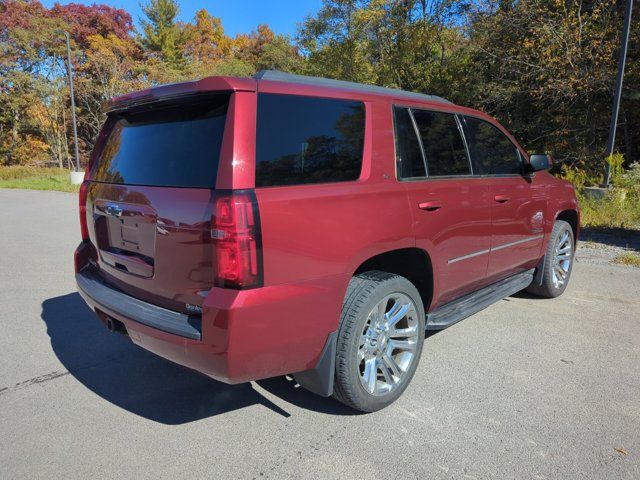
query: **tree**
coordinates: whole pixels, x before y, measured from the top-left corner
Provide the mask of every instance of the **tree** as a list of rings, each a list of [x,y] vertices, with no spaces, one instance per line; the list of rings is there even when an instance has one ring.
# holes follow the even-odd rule
[[[184,48],[186,41],[186,37],[181,27],[176,21],[179,11],[177,0],[150,0],[150,2],[142,6],[142,10],[147,18],[139,20],[143,29],[142,44],[145,49],[175,71],[179,71],[185,68]]]
[[[513,4],[508,11],[501,9],[474,12],[472,18],[473,62],[478,66],[478,106],[500,117],[525,143],[531,150],[552,151],[561,158],[584,163],[595,169],[601,168],[610,112],[611,97],[616,73],[616,54],[621,26],[621,10],[617,0],[559,2],[554,0],[532,0]]]
[[[59,85],[55,85],[54,79],[64,71],[64,65],[61,59],[65,49],[60,40],[60,30],[67,26],[61,19],[48,17],[46,9],[38,2],[10,0],[0,4],[0,41],[3,53],[0,57],[0,116],[3,122],[3,127],[0,131],[0,152],[4,164],[24,163],[31,160],[28,155],[18,155],[18,151],[24,152],[24,144],[29,138],[32,145],[37,138],[45,141],[49,146],[56,162],[61,165],[68,155],[59,148],[61,143],[54,140],[60,136],[61,115],[59,108],[62,104],[61,96],[66,90]],[[44,125],[39,125],[38,117],[30,114],[38,104],[43,109],[47,120]],[[55,135],[46,137],[53,125],[57,126]]]
[[[467,3],[453,1],[375,0],[360,1],[350,0],[326,0],[316,16],[307,19],[298,33],[298,40],[309,59],[309,72],[339,78],[455,97],[462,80],[467,76],[465,71],[468,60],[468,42],[459,24],[460,12]]]
[[[249,34],[243,34],[237,35],[232,44],[233,52],[234,57],[248,64],[253,66],[254,71],[266,69],[275,69],[290,72],[299,72],[302,68],[303,59],[296,48],[292,45],[290,40],[287,36],[275,34],[266,24],[261,24],[254,31]]]
[[[152,0],[144,6],[140,32],[136,31],[127,11],[104,5],[56,4],[49,10],[37,0],[0,0],[0,163],[49,162],[68,165],[71,111],[67,86],[63,30],[70,32],[73,66],[76,77],[76,95],[81,159],[85,162],[104,118],[100,104],[116,95],[160,83],[181,81],[212,75],[249,76],[262,69],[278,69],[436,94],[490,113],[507,125],[530,150],[554,152],[557,156],[600,169],[607,132],[621,26],[623,1],[611,0],[324,0],[318,12],[304,20],[294,41],[263,24],[252,31],[232,38],[225,34],[221,19],[201,8],[190,22],[178,22],[178,0]],[[629,162],[640,160],[640,22],[633,22],[621,108],[618,145]]]
[[[106,86],[115,79],[121,83],[131,77],[123,71],[137,58],[141,58],[138,48],[133,46],[131,17],[125,11],[102,5],[85,6],[73,4],[46,9],[38,0],[4,0],[0,5],[0,42],[3,52],[0,56],[0,163],[7,164],[44,161],[46,156],[60,166],[69,165],[70,99],[66,76],[66,48],[62,31],[71,32],[72,61],[76,77],[81,157],[86,159],[99,125],[103,119],[99,109],[100,102],[119,89],[112,87],[112,93],[107,93]],[[98,54],[95,49],[97,39],[109,39]],[[139,83],[120,88],[118,94],[138,87]],[[107,55],[109,48],[111,52],[120,50],[121,56]],[[107,69],[113,72],[108,80]]]
[[[347,80],[374,83],[375,79],[373,65],[368,61],[369,39],[365,28],[366,24],[362,22],[359,13],[365,10],[360,5],[369,3],[356,0],[325,0],[320,10],[316,16],[307,18],[298,34],[298,40],[304,52],[309,58],[309,73]]]
[[[260,54],[256,59],[255,64],[256,71],[272,69],[293,73],[301,73],[304,69],[304,59],[299,53],[297,48],[293,46],[289,37],[282,35],[276,35],[273,40],[263,45]]]
[[[112,35],[120,39],[129,38],[134,30],[133,22],[130,14],[124,10],[106,5],[94,4],[90,6],[74,3],[63,5],[56,3],[47,14],[50,18],[60,18],[68,24],[71,35],[80,49],[88,48],[88,40],[90,36],[98,35],[105,37]]]
[[[76,71],[76,97],[80,108],[79,117],[79,136],[89,146],[93,145],[101,127],[105,120],[105,116],[102,112],[102,105],[113,97],[149,86],[146,76],[147,71],[144,62],[144,56],[139,44],[130,37],[121,38],[114,33],[109,33],[105,36],[94,34],[86,38],[87,48],[84,55],[84,60],[78,67]]]
[[[184,26],[185,40],[184,51],[191,61],[206,63],[214,62],[226,57],[230,54],[231,48],[231,39],[225,35],[220,18],[212,16],[207,10],[201,9],[195,14],[194,22]]]

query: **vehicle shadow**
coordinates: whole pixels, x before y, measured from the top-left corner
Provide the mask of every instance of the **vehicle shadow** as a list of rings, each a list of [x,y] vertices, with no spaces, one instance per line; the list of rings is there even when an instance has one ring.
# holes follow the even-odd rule
[[[548,298],[541,296],[536,295],[527,291],[523,289],[501,300],[506,301],[510,301],[511,298],[523,299],[536,300],[548,300]]]
[[[294,379],[289,376],[281,376],[258,381],[256,383],[262,388],[272,394],[290,403],[302,408],[333,415],[343,415],[347,416],[360,415],[363,413],[348,407],[331,397],[327,398],[316,395],[306,390],[296,383]]]
[[[260,404],[284,417],[289,417],[290,413],[281,408],[255,389],[251,383],[236,385],[227,385],[159,357],[135,345],[125,336],[111,333],[100,323],[91,310],[76,292],[45,300],[42,304],[41,318],[45,322],[53,351],[69,373],[90,390],[110,403],[140,416],[160,423],[174,425],[187,423],[222,414],[256,404]],[[355,413],[332,399],[324,399],[311,394],[284,377],[259,381],[260,387],[285,401],[303,408],[331,414],[350,414]]]
[[[640,231],[636,230],[623,229],[619,228],[598,228],[586,227],[580,230],[579,241],[599,243],[603,244],[633,250],[640,253]]]

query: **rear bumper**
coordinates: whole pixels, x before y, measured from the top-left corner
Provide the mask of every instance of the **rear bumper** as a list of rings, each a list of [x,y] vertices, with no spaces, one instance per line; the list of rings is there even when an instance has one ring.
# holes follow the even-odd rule
[[[114,314],[162,331],[182,337],[194,340],[201,340],[201,318],[172,311],[137,299],[119,291],[108,285],[93,269],[86,269],[76,274],[76,281],[80,294],[87,302],[94,306],[98,306]]]
[[[202,305],[203,311],[201,319],[158,307],[130,296],[105,283],[90,266],[75,274],[79,293],[104,323],[109,316],[123,323],[132,341],[142,347],[174,362],[196,370],[225,383],[237,383],[310,370],[318,364],[331,333],[336,330],[341,305],[348,278],[325,278],[302,284],[273,286],[249,290],[212,289]]]

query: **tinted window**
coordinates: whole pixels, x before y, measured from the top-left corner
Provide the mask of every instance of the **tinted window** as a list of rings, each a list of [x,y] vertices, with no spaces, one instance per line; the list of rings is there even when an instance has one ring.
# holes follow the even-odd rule
[[[470,166],[463,140],[456,120],[453,114],[412,109],[413,114],[422,140],[429,176],[470,175]]]
[[[361,169],[365,124],[364,105],[360,102],[288,95],[260,94],[258,99],[256,160],[256,187],[346,181],[359,179]]]
[[[426,170],[417,135],[408,108],[394,107],[396,154],[397,169],[400,178],[426,177]]]
[[[471,153],[474,173],[481,175],[521,174],[521,164],[519,155],[515,146],[499,129],[489,123],[479,119],[471,117],[465,117],[467,142]]]
[[[158,103],[124,113],[109,115],[110,131],[97,160],[93,165],[91,176],[93,180],[112,183],[163,186],[202,187],[213,188],[215,184],[229,95],[216,95],[169,103]]]

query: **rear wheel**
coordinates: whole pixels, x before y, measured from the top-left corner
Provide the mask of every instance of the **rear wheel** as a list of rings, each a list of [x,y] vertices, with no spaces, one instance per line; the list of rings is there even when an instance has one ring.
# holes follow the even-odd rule
[[[543,263],[543,276],[541,285],[532,285],[527,288],[527,291],[536,295],[549,298],[553,298],[562,294],[568,285],[572,269],[575,251],[574,247],[575,245],[573,231],[569,223],[561,220],[557,220],[554,225]]]
[[[353,277],[348,288],[342,312],[337,344],[334,397],[352,408],[366,412],[376,411],[394,402],[404,391],[413,377],[420,358],[424,338],[425,322],[424,310],[420,296],[413,284],[403,277],[385,272],[371,271]]]

